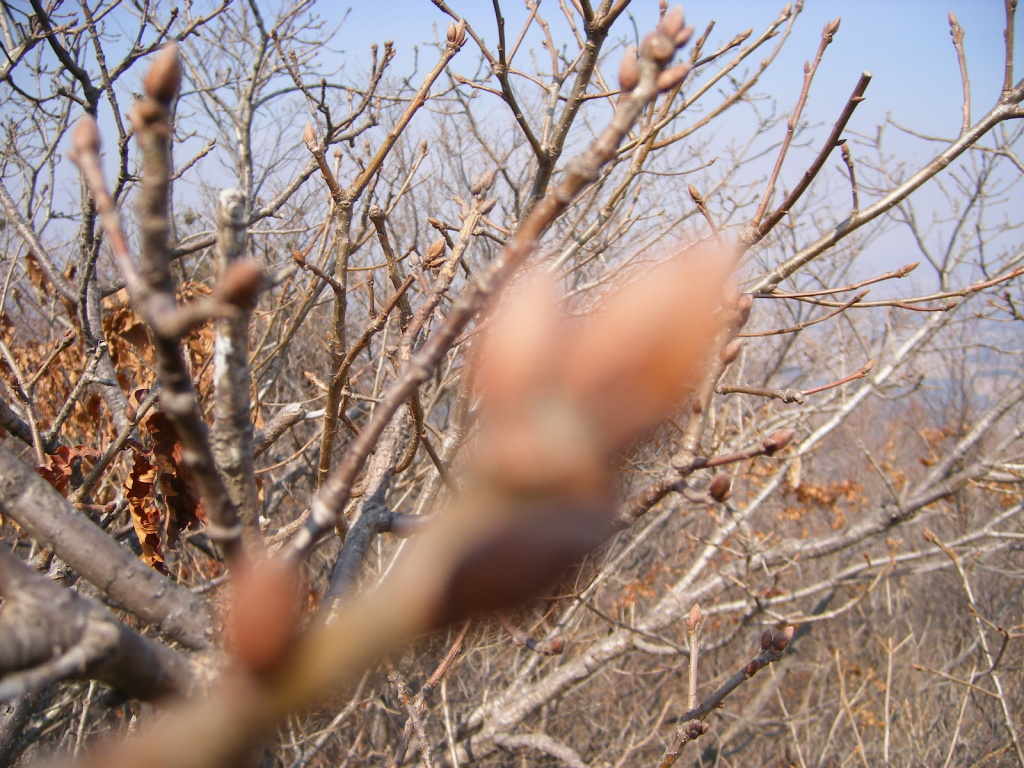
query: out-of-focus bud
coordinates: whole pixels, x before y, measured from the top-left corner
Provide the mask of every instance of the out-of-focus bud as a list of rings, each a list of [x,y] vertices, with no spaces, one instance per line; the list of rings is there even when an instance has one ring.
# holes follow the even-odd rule
[[[760,648],[763,652],[767,650],[772,646],[773,638],[772,632],[766,628],[763,633],[760,639]]]
[[[731,486],[732,482],[730,477],[722,472],[714,476],[707,490],[708,495],[717,502],[721,503],[727,500],[731,494]]]
[[[559,655],[564,652],[566,645],[566,640],[564,636],[558,635],[550,640],[547,645],[551,655]]]
[[[182,68],[177,46],[174,42],[167,44],[161,48],[144,79],[144,86],[147,96],[165,106],[169,105],[179,91],[182,75]]]
[[[792,440],[795,434],[794,430],[788,429],[777,431],[770,435],[761,442],[766,454],[770,456],[787,446]]]
[[[298,597],[299,578],[295,567],[281,560],[275,559],[246,564],[237,569],[234,577],[229,611],[225,621],[225,644],[231,654],[256,676],[265,676],[275,671],[285,661],[297,638],[300,601]]]
[[[488,408],[498,419],[527,407],[530,400],[550,385],[550,380],[559,367],[561,348],[568,345],[564,323],[558,312],[555,287],[545,275],[532,274],[507,293],[496,312],[493,323],[486,333],[486,354],[481,355],[480,364],[475,372],[475,384]]]
[[[680,85],[691,70],[691,65],[686,63],[682,63],[669,68],[658,74],[656,85],[659,92],[668,91]]]
[[[685,394],[694,389],[704,373],[706,353],[721,324],[720,308],[731,265],[718,251],[675,258],[658,265],[646,275],[609,296],[585,331],[563,356],[568,391],[594,419],[611,444],[617,446],[651,428],[682,401]]]
[[[657,30],[647,35],[642,42],[641,47],[642,55],[645,55],[662,67],[667,66],[671,61],[675,53],[676,48],[674,42]]]
[[[480,205],[479,208],[481,215],[485,216],[492,211],[496,204],[497,200],[493,198],[484,200]]]
[[[734,339],[724,346],[720,353],[720,358],[723,366],[727,366],[736,360],[742,348],[743,344],[742,339]]]
[[[620,87],[623,92],[630,92],[639,84],[639,68],[636,48],[630,47],[626,51],[620,64],[619,75],[619,83]]]
[[[677,6],[666,12],[658,26],[657,30],[664,35],[674,43],[677,48],[686,44],[691,37],[694,31],[693,27],[685,27],[685,20],[683,8],[681,6]]]
[[[307,148],[311,152],[316,152],[319,148],[319,142],[314,128],[312,124],[307,122],[303,134],[303,140]]]
[[[744,327],[749,320],[754,300],[750,294],[741,294],[736,303],[736,308],[738,315],[738,327]]]
[[[233,261],[227,268],[216,287],[216,296],[219,301],[247,310],[255,306],[264,278],[264,271],[257,260],[250,258]]]
[[[75,151],[81,153],[89,153],[94,154],[98,153],[101,145],[101,138],[95,118],[90,115],[86,114],[79,119],[72,133],[72,146]]]

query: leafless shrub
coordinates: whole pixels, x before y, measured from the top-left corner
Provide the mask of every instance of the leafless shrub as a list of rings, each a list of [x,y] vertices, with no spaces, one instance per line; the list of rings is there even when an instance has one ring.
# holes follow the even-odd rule
[[[626,2],[563,3],[554,15],[530,2],[522,31],[509,29],[496,3],[497,44],[442,1],[433,4],[451,20],[417,79],[394,73],[394,44],[373,45],[366,71],[351,74],[323,52],[335,33],[306,1],[273,12],[255,2],[195,8],[30,1],[31,11],[3,5],[5,121],[2,169],[0,546],[0,765],[57,758],[104,766],[416,764],[671,765],[682,756],[706,764],[1023,765],[1022,713],[1020,277],[1024,269],[1016,202],[1024,81],[1014,81],[1015,2],[1006,2],[1005,75],[991,108],[974,121],[963,25],[949,17],[965,102],[958,136],[928,139],[932,159],[912,167],[894,162],[855,114],[872,78],[864,73],[823,138],[801,120],[817,70],[841,25],[828,23],[782,123],[761,119],[750,138],[778,141],[756,186],[738,183],[758,168],[758,151],[724,153],[713,139],[731,110],[746,104],[800,16],[801,4],[721,43],[662,4],[659,24],[632,49],[618,45]],[[896,227],[909,232],[921,255],[903,265],[865,266],[872,239]],[[929,224],[916,202],[922,189],[939,189],[949,206]],[[526,48],[534,37],[550,60],[527,69]],[[803,166],[792,161],[799,146],[815,148]]]

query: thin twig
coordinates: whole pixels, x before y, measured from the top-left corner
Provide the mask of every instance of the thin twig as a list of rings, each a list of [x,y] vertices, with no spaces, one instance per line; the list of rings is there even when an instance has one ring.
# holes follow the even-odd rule
[[[761,223],[771,201],[785,159],[795,134],[810,89],[811,83],[823,56],[825,50],[832,41],[839,27],[840,20],[838,18],[826,24],[822,32],[821,39],[813,64],[804,63],[804,79],[797,103],[787,122],[787,128],[785,137],[780,148],[776,163],[768,180],[758,208],[751,222],[751,226],[756,227]]]
[[[969,129],[971,118],[971,104],[970,81],[968,76],[966,59],[963,45],[964,31],[953,12],[949,10],[948,17],[950,32],[957,57],[963,91],[963,95],[961,136]]]
[[[765,630],[760,641],[760,652],[740,670],[727,679],[719,688],[707,697],[698,705],[689,709],[681,718],[674,735],[672,743],[665,752],[657,768],[668,768],[676,762],[685,744],[699,737],[709,730],[705,721],[709,714],[718,708],[732,692],[766,666],[780,659],[794,634],[794,628],[790,626],[774,634],[769,630]]]

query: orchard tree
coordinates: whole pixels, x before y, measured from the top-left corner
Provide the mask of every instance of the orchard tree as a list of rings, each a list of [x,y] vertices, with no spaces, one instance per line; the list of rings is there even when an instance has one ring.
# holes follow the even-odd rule
[[[766,28],[721,34],[701,8],[661,8],[655,29],[635,36],[624,0],[536,3],[484,13],[433,0],[440,32],[403,72],[392,41],[372,45],[366,60],[334,50],[354,43],[311,2],[156,3],[33,1],[3,6],[0,312],[0,766],[56,758],[103,766],[340,765],[671,765],[682,755],[711,764],[825,765],[856,754],[864,765],[1014,764],[1022,766],[1022,411],[1020,143],[1024,82],[1014,68],[1015,0],[1006,0],[1001,82],[971,81],[960,21],[948,14],[964,109],[956,136],[911,135],[929,154],[918,164],[887,149],[896,127],[857,121],[872,75],[853,77],[845,105],[823,129],[805,119],[817,72],[841,24],[828,22],[801,75],[767,107],[757,88],[801,20],[802,3],[787,5]],[[878,243],[901,235],[917,255],[879,268]]]

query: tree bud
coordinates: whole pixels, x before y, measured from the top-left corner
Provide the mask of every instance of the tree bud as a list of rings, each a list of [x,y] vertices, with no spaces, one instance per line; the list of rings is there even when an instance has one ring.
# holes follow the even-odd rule
[[[479,196],[487,193],[493,184],[495,177],[495,171],[491,170],[477,176],[472,183],[471,188],[472,195]]]
[[[669,68],[661,72],[657,77],[656,84],[659,92],[668,91],[680,85],[691,70],[691,65],[687,63],[682,63]]]
[[[739,328],[745,326],[749,319],[753,304],[754,298],[749,294],[741,294],[736,303],[736,309],[739,316],[738,324]]]
[[[255,675],[264,676],[273,672],[286,660],[297,639],[300,601],[298,595],[299,575],[293,566],[280,560],[268,560],[261,562],[244,564],[237,572],[234,580],[229,610],[225,623],[226,645],[233,656]]]
[[[165,106],[170,104],[179,91],[182,75],[182,68],[177,46],[173,41],[162,47],[144,79],[144,86],[147,96]]]
[[[305,145],[310,152],[316,152],[319,148],[319,142],[314,128],[311,123],[307,122],[304,129],[303,138]]]
[[[639,68],[636,50],[634,47],[630,47],[625,53],[620,64],[619,75],[619,83],[620,87],[623,92],[630,92],[639,84]]]
[[[716,502],[721,503],[727,500],[731,494],[731,478],[723,472],[715,475],[710,484],[707,491],[708,495]]]
[[[694,604],[690,610],[686,620],[686,625],[689,632],[692,633],[696,632],[699,628],[703,621],[703,615],[699,604]]]
[[[840,27],[841,17],[838,17],[825,25],[822,36],[829,44]]]
[[[461,48],[465,42],[466,34],[466,24],[464,20],[459,20],[458,24],[454,22],[449,23],[447,30],[447,42],[449,46],[453,46],[457,49]]]
[[[431,268],[440,266],[443,255],[445,251],[446,243],[445,239],[441,237],[432,242],[428,248],[424,260],[424,265]]]
[[[776,452],[786,447],[792,440],[795,434],[794,430],[788,429],[784,429],[776,432],[766,438],[762,442],[762,446],[768,456],[772,455]]]
[[[727,366],[734,362],[742,349],[743,343],[741,339],[734,339],[723,347],[720,354],[720,358],[723,365]]]
[[[795,629],[793,626],[789,626],[775,635],[772,645],[773,649],[778,652],[784,651],[791,641],[795,633]]]
[[[691,37],[694,31],[693,27],[684,27],[685,21],[683,8],[679,5],[666,12],[658,26],[658,31],[665,35],[668,39],[672,41],[677,48],[681,47],[687,43]]]
[[[675,53],[675,45],[670,39],[660,32],[656,31],[647,35],[642,42],[641,54],[648,57],[662,67],[666,66],[672,59]]]

